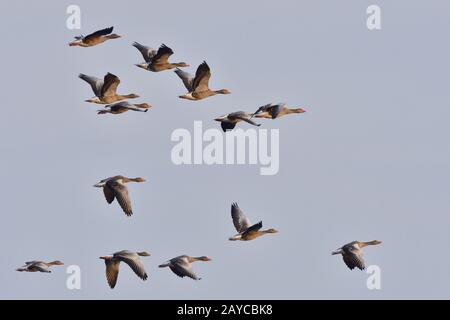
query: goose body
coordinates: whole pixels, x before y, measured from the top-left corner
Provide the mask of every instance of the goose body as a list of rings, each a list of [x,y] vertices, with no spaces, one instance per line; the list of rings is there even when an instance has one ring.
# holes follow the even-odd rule
[[[234,128],[238,122],[244,121],[252,125],[256,126],[260,126],[261,124],[256,123],[251,119],[252,115],[248,113],[241,111],[237,111],[220,117],[213,120],[220,122],[221,122],[221,127],[224,132],[234,129]]]
[[[126,101],[120,101],[120,102],[110,105],[105,106],[105,109],[101,110],[98,110],[98,114],[120,114],[129,111],[143,112],[147,112],[148,110],[151,106],[150,105],[146,103],[136,104],[132,104]]]
[[[91,47],[102,43],[108,40],[120,38],[120,36],[112,33],[113,29],[113,27],[109,27],[101,30],[99,30],[86,36],[79,36],[75,37],[76,40],[69,43],[69,47],[70,46]]]
[[[173,50],[164,44],[161,45],[158,50],[153,49],[147,46],[134,42],[132,45],[140,51],[146,63],[136,64],[136,66],[146,70],[154,72],[158,72],[175,68],[180,67],[189,67],[189,65],[184,62],[172,63],[168,61],[169,57],[174,54]]]
[[[298,113],[302,113],[306,112],[304,109],[300,108],[289,108],[285,103],[281,103],[275,104],[271,103],[263,106],[258,109],[253,115],[255,117],[259,118],[276,119],[288,114]]]
[[[86,100],[86,102],[101,104],[109,104],[128,99],[137,98],[140,96],[134,93],[126,95],[120,95],[116,92],[118,87],[120,83],[120,79],[115,75],[110,73],[106,73],[103,80],[95,77],[83,74],[79,74],[79,78],[89,83],[96,97]]]
[[[124,212],[127,216],[131,216],[133,213],[132,208],[131,201],[126,183],[131,182],[145,182],[144,178],[128,178],[120,175],[108,178],[102,180],[98,183],[93,186],[95,187],[102,188],[107,202],[110,204],[116,199]]]
[[[363,257],[363,253],[362,248],[371,245],[378,245],[382,241],[374,240],[367,242],[354,241],[346,244],[340,248],[332,252],[332,256],[333,255],[341,254],[344,262],[350,270],[357,268],[361,270],[365,270],[365,263]]]
[[[127,250],[123,250],[115,253],[111,256],[103,256],[99,258],[105,260],[106,271],[106,275],[107,281],[111,289],[115,287],[117,282],[120,262],[123,262],[127,264],[139,278],[143,280],[147,280],[148,276],[145,270],[145,266],[139,256],[150,256],[150,253],[146,252],[135,252]]]
[[[196,261],[210,261],[211,259],[205,256],[197,257],[193,257],[185,255],[182,255],[171,259],[163,264],[159,265],[160,269],[161,268],[169,267],[173,273],[182,278],[184,277],[188,277],[195,280],[202,280],[193,271],[192,263]]]
[[[228,239],[231,241],[247,241],[252,240],[261,236],[272,233],[277,233],[278,231],[272,228],[266,230],[262,230],[262,221],[255,224],[252,224],[248,218],[247,218],[239,207],[237,203],[233,203],[231,207],[231,214],[233,223],[238,233]]]
[[[192,75],[182,70],[177,68],[174,72],[180,77],[189,93],[179,96],[179,98],[191,100],[200,100],[219,94],[229,94],[231,93],[228,89],[214,90],[209,89],[209,80],[211,76],[211,72],[208,64],[204,61],[197,69],[195,76]]]
[[[35,261],[37,260],[33,261],[25,262],[25,265],[17,269],[16,270],[16,271],[23,272],[36,272],[51,273],[51,270],[49,269],[51,266],[64,265],[61,261],[58,260],[46,263],[47,262],[39,261]]]

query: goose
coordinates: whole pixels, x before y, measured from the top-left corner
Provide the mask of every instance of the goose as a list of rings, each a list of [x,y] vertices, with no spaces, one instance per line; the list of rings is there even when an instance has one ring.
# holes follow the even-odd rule
[[[178,276],[182,278],[187,277],[191,278],[195,280],[201,280],[193,271],[192,263],[196,261],[211,261],[210,257],[203,256],[197,257],[193,257],[185,255],[182,255],[169,260],[163,264],[159,265],[159,268],[163,268],[168,267]]]
[[[191,100],[199,100],[213,96],[217,94],[229,94],[231,93],[228,89],[214,90],[209,89],[208,85],[211,74],[210,69],[207,63],[204,61],[199,66],[194,77],[190,74],[178,68],[174,72],[180,77],[188,91],[188,93],[184,95],[179,96],[179,98]]]
[[[130,197],[129,198],[128,188],[126,187],[126,183],[131,182],[145,182],[145,179],[139,177],[137,178],[129,178],[119,175],[104,179],[93,186],[95,187],[102,188],[107,202],[110,204],[116,199],[124,212],[127,216],[131,216],[133,214]]]
[[[16,271],[23,272],[36,272],[51,273],[51,270],[49,270],[49,267],[53,266],[57,266],[64,265],[64,263],[58,260],[46,263],[47,262],[39,261],[35,261],[37,260],[33,261],[25,262],[25,265],[17,269],[16,270]]]
[[[223,131],[226,132],[227,130],[231,130],[235,127],[238,122],[244,121],[255,126],[260,126],[261,124],[256,123],[251,119],[252,115],[248,113],[242,111],[238,111],[236,112],[230,113],[214,119],[216,121],[221,122],[221,126]]]
[[[99,30],[86,36],[81,35],[75,37],[76,40],[69,43],[69,46],[74,46],[89,47],[97,45],[102,43],[110,39],[116,39],[122,37],[117,34],[112,33],[113,29],[113,27],[109,27],[101,30]]]
[[[139,42],[134,42],[132,45],[140,51],[143,57],[146,62],[135,65],[138,67],[149,71],[158,72],[171,69],[178,67],[189,67],[190,65],[184,62],[174,63],[168,62],[169,57],[174,54],[173,50],[164,44],[161,45],[158,50],[156,50],[138,43]]]
[[[371,245],[377,245],[383,242],[376,240],[372,241],[366,242],[355,241],[351,242],[332,252],[332,256],[333,255],[341,254],[343,258],[344,263],[346,264],[349,269],[353,270],[355,267],[361,270],[365,270],[365,261],[364,263],[362,248]]]
[[[78,77],[89,83],[95,95],[95,97],[84,101],[87,102],[99,104],[109,104],[123,100],[128,99],[138,98],[140,96],[134,93],[126,95],[119,95],[115,92],[120,83],[120,79],[116,75],[109,73],[105,75],[103,80],[95,77],[86,75],[81,73]]]
[[[288,114],[298,113],[302,113],[306,112],[304,109],[300,108],[288,108],[286,104],[285,103],[281,103],[275,104],[271,103],[260,107],[252,116],[259,118],[263,118],[274,119],[281,117]]]
[[[120,262],[126,263],[134,272],[139,278],[145,281],[148,277],[143,263],[140,258],[140,256],[150,256],[150,253],[145,251],[141,252],[134,252],[127,250],[123,250],[115,253],[111,256],[102,256],[99,258],[104,260],[106,267],[106,275],[107,281],[111,289],[113,289],[117,282]]]
[[[272,228],[265,230],[260,230],[262,227],[262,221],[252,225],[249,219],[247,218],[239,207],[237,203],[232,203],[231,210],[231,214],[233,222],[238,234],[229,238],[230,241],[236,241],[238,240],[243,241],[247,241],[252,240],[263,235],[271,233],[277,233],[278,231]]]
[[[132,111],[143,112],[147,112],[148,110],[151,106],[150,105],[146,103],[136,104],[130,104],[130,103],[126,101],[122,101],[111,105],[106,105],[104,110],[98,110],[97,114],[119,114],[132,110]]]

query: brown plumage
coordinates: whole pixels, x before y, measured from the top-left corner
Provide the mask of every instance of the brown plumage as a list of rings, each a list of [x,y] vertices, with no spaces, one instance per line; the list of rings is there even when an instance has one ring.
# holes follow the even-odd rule
[[[140,258],[140,256],[150,256],[149,252],[134,252],[127,250],[123,250],[115,253],[111,256],[103,256],[99,258],[105,260],[106,270],[106,275],[107,281],[111,289],[115,288],[117,281],[119,272],[119,268],[120,262],[125,262],[134,272],[139,278],[145,281],[148,277],[143,263]]]
[[[221,123],[221,127],[224,132],[234,129],[237,123],[243,121],[255,126],[259,126],[262,124],[255,123],[252,119],[252,115],[246,112],[242,111],[236,111],[238,112],[233,112],[215,119],[214,120],[219,122]]]
[[[104,195],[109,205],[116,199],[122,209],[127,216],[131,216],[133,213],[131,204],[131,200],[128,191],[128,189],[125,184],[129,182],[145,182],[144,178],[128,178],[120,175],[101,180],[100,182],[94,185],[94,187],[103,188]]]
[[[113,27],[109,27],[101,30],[99,30],[86,36],[79,36],[75,37],[76,40],[69,43],[69,46],[73,46],[90,47],[100,44],[108,40],[120,38],[120,36],[112,33],[113,29]]]
[[[212,261],[209,257],[204,256],[198,257],[193,257],[185,255],[182,255],[169,260],[163,264],[159,265],[160,269],[161,268],[169,267],[173,273],[182,278],[184,277],[188,277],[195,280],[201,280],[193,271],[192,263],[196,261]]]
[[[120,95],[116,92],[118,87],[120,83],[120,79],[115,75],[111,73],[107,73],[102,81],[101,79],[83,74],[79,74],[79,78],[89,83],[96,97],[86,100],[86,102],[101,104],[109,104],[113,103],[127,99],[137,98],[140,96],[134,93],[126,95]]]
[[[260,230],[262,227],[262,221],[252,225],[249,219],[247,218],[239,207],[237,203],[233,203],[231,207],[231,214],[233,222],[238,234],[234,236],[229,238],[230,241],[234,241],[238,240],[243,241],[247,241],[252,240],[263,235],[271,233],[277,233],[278,231],[272,228],[265,230]]]
[[[218,94],[229,94],[231,93],[228,89],[214,90],[209,89],[209,80],[211,76],[211,72],[208,64],[204,61],[197,69],[196,73],[194,78],[188,73],[183,71],[180,69],[175,70],[175,73],[182,79],[183,83],[188,91],[188,93],[179,97],[183,99],[194,100],[200,100]]]
[[[302,108],[288,108],[286,104],[282,103],[274,104],[271,103],[263,106],[258,109],[253,115],[254,117],[259,118],[276,119],[288,114],[298,113],[302,113],[307,112]]]
[[[124,113],[128,111],[145,112],[147,112],[150,107],[151,107],[149,104],[145,103],[136,104],[132,104],[126,101],[122,101],[117,103],[110,105],[105,106],[105,109],[102,110],[98,110],[97,114],[119,114]]]
[[[377,245],[382,242],[374,239],[373,241],[365,242],[355,241],[351,242],[332,252],[332,256],[333,255],[341,254],[343,258],[344,263],[346,264],[348,268],[352,270],[356,268],[363,270],[365,269],[365,263],[363,257],[363,253],[362,248],[371,245]]]
[[[184,62],[172,63],[168,61],[169,57],[174,54],[173,50],[164,44],[163,43],[157,51],[149,47],[140,44],[134,41],[133,46],[135,47],[140,51],[146,63],[137,64],[135,65],[139,67],[149,71],[158,72],[171,69],[178,67],[189,67],[189,65]]]
[[[23,272],[36,272],[51,273],[51,272],[48,267],[55,266],[59,266],[64,265],[64,263],[58,260],[50,262],[36,261],[37,260],[33,261],[25,262],[25,265],[17,269],[16,270],[16,271]]]

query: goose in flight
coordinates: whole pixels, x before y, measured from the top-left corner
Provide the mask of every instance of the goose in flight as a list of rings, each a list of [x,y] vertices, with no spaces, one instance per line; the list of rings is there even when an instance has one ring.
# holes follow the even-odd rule
[[[275,104],[271,103],[260,107],[253,115],[254,117],[261,118],[276,119],[288,114],[298,113],[302,113],[306,112],[304,109],[300,108],[288,108],[286,104],[285,103],[281,103]]]
[[[130,197],[128,192],[128,188],[126,187],[126,183],[131,182],[145,182],[144,178],[128,178],[120,175],[116,176],[101,180],[101,181],[94,185],[94,187],[102,188],[107,202],[110,204],[116,199],[124,212],[127,216],[131,216],[133,214]]]
[[[365,270],[365,261],[364,263],[362,248],[371,245],[377,245],[383,242],[376,240],[372,241],[366,242],[355,241],[351,242],[332,252],[332,256],[333,255],[341,254],[343,258],[344,263],[346,264],[349,269],[353,270],[355,267],[361,270]]]
[[[113,29],[113,27],[109,27],[101,30],[99,30],[86,36],[81,35],[75,37],[76,40],[69,43],[69,46],[73,46],[90,47],[100,44],[110,39],[115,39],[120,38],[120,36],[114,33],[112,33]]]
[[[136,94],[121,95],[117,95],[116,91],[120,83],[120,79],[116,75],[109,73],[107,73],[102,81],[101,79],[83,74],[79,74],[79,78],[89,83],[95,95],[95,97],[84,101],[88,102],[100,104],[109,104],[123,100],[128,99],[137,98],[140,96]]]
[[[260,230],[262,227],[262,221],[252,225],[249,219],[247,218],[239,207],[237,203],[233,203],[231,207],[231,214],[233,222],[238,234],[229,238],[230,241],[237,241],[235,240],[247,241],[252,240],[265,234],[274,233],[279,232],[273,228],[265,230]]]
[[[151,106],[150,105],[146,103],[136,104],[132,104],[126,101],[122,101],[111,105],[106,105],[104,110],[98,110],[97,114],[120,114],[128,111],[147,112],[148,110]]]
[[[51,270],[49,270],[49,267],[53,266],[57,266],[64,265],[64,263],[58,260],[50,262],[47,263],[42,261],[33,261],[25,262],[25,265],[17,269],[16,270],[16,271],[23,272],[36,272],[51,273]]]
[[[132,45],[140,51],[143,57],[146,62],[144,63],[136,64],[136,66],[149,71],[158,72],[171,69],[178,67],[190,67],[187,63],[183,62],[175,63],[170,63],[168,60],[170,56],[174,54],[173,50],[164,44],[161,45],[158,50],[156,50],[138,43],[139,42],[134,42]]]
[[[231,130],[235,127],[238,122],[244,121],[255,126],[260,126],[261,124],[256,123],[251,119],[252,115],[248,113],[242,111],[238,111],[220,117],[213,120],[220,122],[221,122],[221,126],[223,131],[226,132],[227,130]]]
[[[179,98],[191,100],[199,100],[213,96],[217,94],[228,94],[232,93],[227,89],[215,90],[211,90],[208,85],[209,85],[209,80],[211,76],[211,72],[208,64],[204,61],[197,69],[196,73],[194,77],[190,74],[177,68],[174,72],[180,77],[189,93],[179,96]]]
[[[111,289],[113,289],[117,282],[120,262],[126,263],[134,272],[139,278],[145,281],[148,277],[143,263],[140,258],[140,256],[150,256],[150,253],[145,251],[141,252],[134,252],[127,250],[123,250],[115,253],[111,256],[103,256],[99,258],[105,260],[106,270],[106,275],[107,281]]]
[[[185,255],[182,255],[169,260],[163,264],[159,265],[160,269],[161,268],[169,267],[172,271],[174,273],[178,276],[182,278],[187,277],[191,278],[195,280],[201,280],[193,271],[192,263],[196,261],[211,261],[211,259],[205,256],[197,257],[193,257]]]

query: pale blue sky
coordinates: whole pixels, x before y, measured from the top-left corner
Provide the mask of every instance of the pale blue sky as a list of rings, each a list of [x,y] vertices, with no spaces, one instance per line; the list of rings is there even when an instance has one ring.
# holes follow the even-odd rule
[[[450,47],[448,41],[450,3],[446,1],[236,1],[204,1],[115,1],[1,2],[2,56],[1,60],[3,113],[0,119],[1,185],[3,221],[0,225],[2,256],[0,267],[0,298],[121,299],[188,299],[449,298],[450,257],[445,248],[450,241],[450,172],[449,127],[450,112],[448,83]],[[213,118],[237,110],[253,111],[262,104],[281,101],[306,108],[307,113],[264,122],[264,128],[280,128],[280,172],[274,176],[260,176],[256,166],[174,166],[170,160],[171,134],[175,128],[192,129],[194,120],[203,120],[205,127],[218,127]],[[133,40],[156,47],[163,42],[175,50],[174,61],[186,61],[195,67],[205,59],[212,69],[211,88],[229,88],[233,94],[193,103],[176,98],[186,90],[173,72],[150,73],[133,66],[143,59],[131,44]],[[129,113],[118,116],[96,116],[97,106],[82,102],[93,95],[88,85],[76,77],[80,72],[98,76],[111,72],[121,77],[120,93],[140,92],[139,102],[148,102],[154,106],[147,114]],[[366,263],[382,267],[382,291],[368,291],[365,272],[349,271],[339,257],[329,255],[331,251],[351,240],[383,240],[383,245],[365,250]],[[121,249],[147,250],[153,255],[144,259],[150,279],[142,283],[129,268],[122,267],[116,289],[109,289],[104,274],[104,264],[98,257]],[[100,190],[91,187],[97,180],[117,174],[146,177],[147,183],[130,185],[135,215],[128,219],[115,203],[108,207]],[[235,200],[254,223],[261,219],[266,227],[275,227],[281,232],[246,243],[226,240],[235,233],[230,218],[230,204]],[[24,274],[13,270],[30,259],[55,260],[78,265],[82,268],[82,290],[68,291],[65,286],[65,268],[55,267],[52,274]],[[168,270],[157,269],[157,264],[181,254],[209,255],[214,261],[194,265],[202,281],[181,280]],[[67,47],[73,36],[113,25],[122,38],[91,48]],[[366,7],[376,2],[382,8],[382,31],[369,31],[366,27]],[[82,11],[82,31],[66,29],[66,8],[70,4],[79,4]]]

